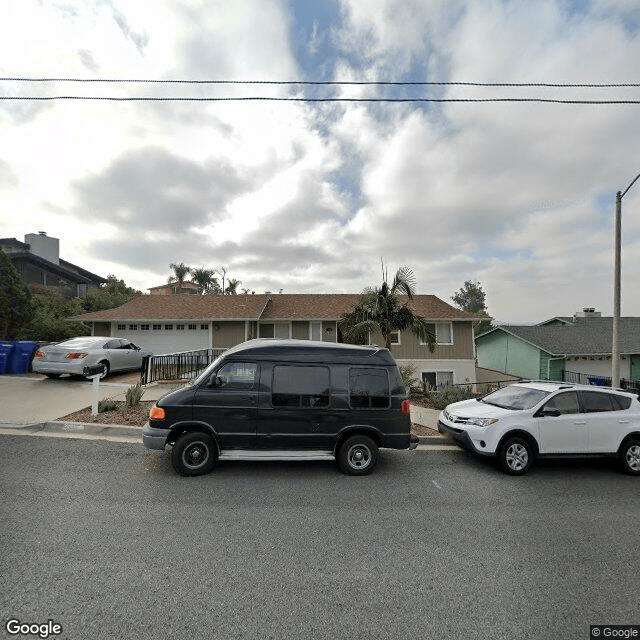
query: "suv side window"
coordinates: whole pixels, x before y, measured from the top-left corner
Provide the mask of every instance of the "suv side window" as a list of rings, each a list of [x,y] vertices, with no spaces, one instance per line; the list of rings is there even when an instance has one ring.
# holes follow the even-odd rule
[[[319,408],[328,407],[330,398],[330,373],[328,367],[316,366],[289,366],[283,365],[274,367],[273,374],[272,397],[272,406],[277,407],[288,407]]]
[[[580,408],[577,393],[574,391],[571,392],[561,393],[553,397],[545,404],[544,409],[553,409],[557,410],[562,414],[574,414],[580,412]]]
[[[351,408],[388,408],[390,405],[390,392],[388,375],[386,369],[360,368],[352,368],[349,373],[350,399]]]
[[[611,394],[604,392],[598,392],[582,391],[582,398],[586,413],[587,412],[603,412],[619,410],[618,404],[612,402]]]
[[[220,386],[226,390],[250,390],[254,388],[256,382],[258,369],[257,364],[253,363],[233,362],[229,362],[221,367],[216,374],[221,382]]]

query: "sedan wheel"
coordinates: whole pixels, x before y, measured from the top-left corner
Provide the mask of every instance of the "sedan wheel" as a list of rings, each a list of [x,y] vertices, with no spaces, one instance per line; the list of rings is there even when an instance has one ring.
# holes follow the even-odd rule
[[[514,437],[509,439],[502,445],[499,456],[499,461],[503,470],[510,475],[523,475],[529,468],[533,460],[533,451],[531,446],[528,441],[520,437]]]

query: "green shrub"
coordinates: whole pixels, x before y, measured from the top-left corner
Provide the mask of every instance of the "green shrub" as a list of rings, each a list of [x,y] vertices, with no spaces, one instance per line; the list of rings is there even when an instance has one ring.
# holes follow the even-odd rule
[[[115,401],[110,399],[107,399],[99,401],[98,406],[98,413],[103,413],[109,411],[115,411],[118,407],[118,403]]]
[[[440,410],[444,409],[447,405],[460,401],[470,399],[477,397],[473,392],[470,386],[446,386],[438,390],[427,391],[424,395],[425,401],[434,408]]]
[[[416,375],[416,370],[414,366],[408,364],[406,365],[398,365],[398,369],[402,378],[403,383],[407,391],[409,391],[416,387],[420,383]]]
[[[138,383],[130,387],[129,388],[126,393],[125,403],[126,407],[133,407],[138,405],[144,393],[144,389],[142,389],[141,385],[142,384]]]

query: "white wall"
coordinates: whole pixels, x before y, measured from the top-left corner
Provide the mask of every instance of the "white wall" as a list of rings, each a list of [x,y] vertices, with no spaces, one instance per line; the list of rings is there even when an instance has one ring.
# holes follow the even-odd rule
[[[453,384],[460,384],[475,383],[476,379],[475,360],[444,360],[432,359],[420,360],[398,359],[396,361],[398,365],[409,365],[413,366],[416,372],[416,376],[421,379],[421,371],[453,371],[454,380]]]
[[[567,358],[565,369],[567,371],[589,375],[611,377],[612,371],[611,357],[600,359]],[[630,374],[630,358],[621,359],[620,366],[620,376],[623,378],[629,378]]]

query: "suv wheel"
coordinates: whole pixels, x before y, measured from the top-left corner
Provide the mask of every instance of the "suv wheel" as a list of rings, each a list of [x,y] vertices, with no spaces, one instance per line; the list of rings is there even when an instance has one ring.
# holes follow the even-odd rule
[[[364,475],[372,471],[377,463],[379,455],[378,448],[372,439],[363,435],[359,435],[348,438],[341,446],[338,453],[338,463],[342,472],[352,475]]]
[[[172,466],[177,473],[183,476],[194,476],[209,473],[213,468],[217,460],[218,454],[216,444],[212,437],[205,433],[201,432],[188,432],[179,437],[174,446],[171,455]]]
[[[640,475],[640,439],[635,438],[625,441],[619,450],[619,460],[623,470],[627,473],[635,475]]]
[[[516,436],[507,439],[500,448],[499,457],[499,462],[504,472],[513,475],[522,475],[527,472],[533,461],[533,449],[530,443],[526,439]]]

